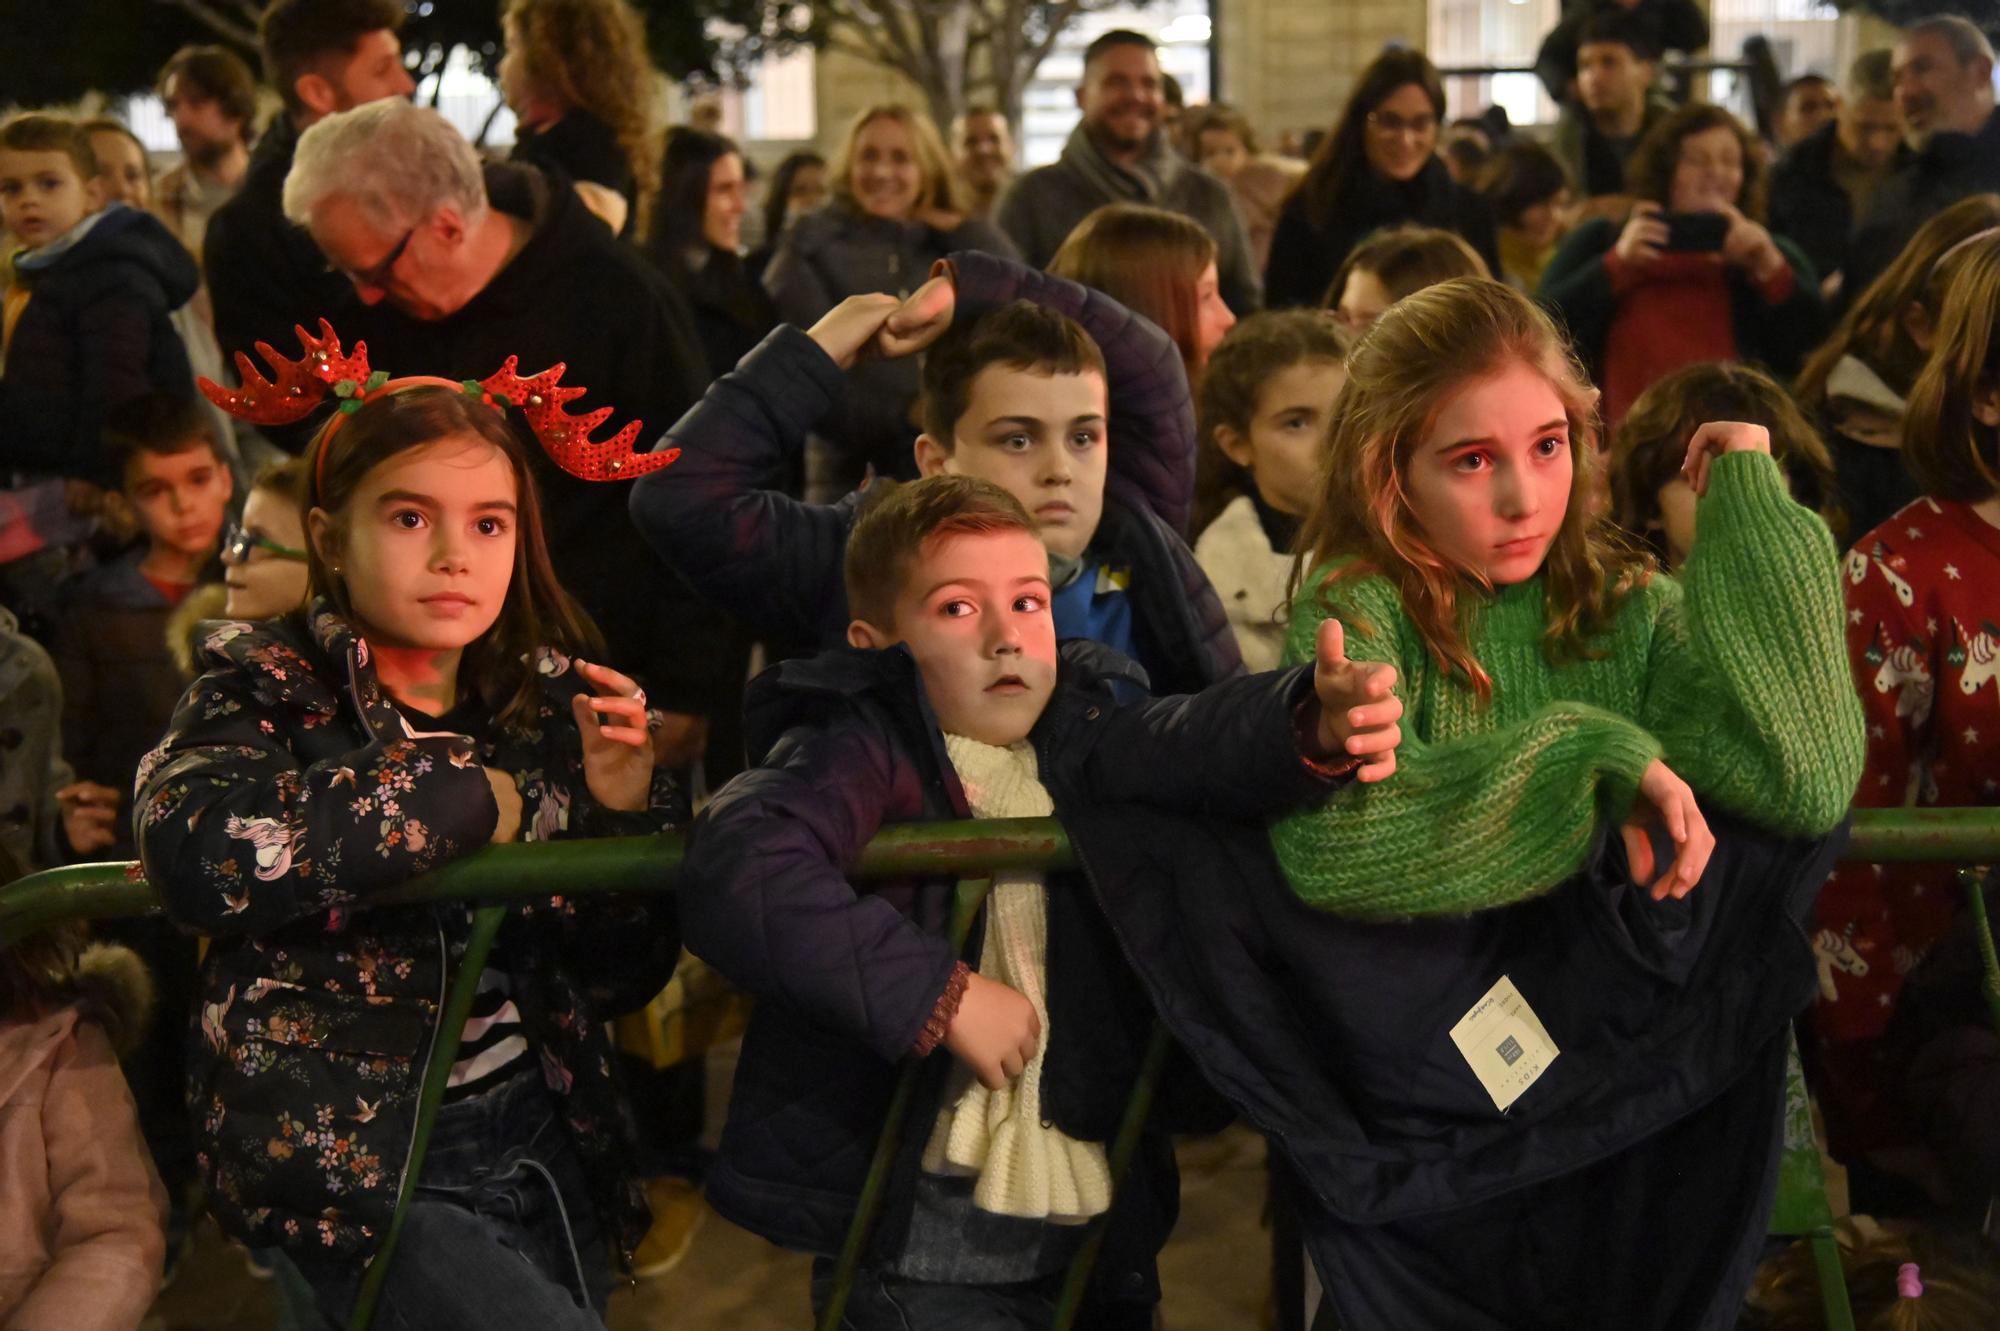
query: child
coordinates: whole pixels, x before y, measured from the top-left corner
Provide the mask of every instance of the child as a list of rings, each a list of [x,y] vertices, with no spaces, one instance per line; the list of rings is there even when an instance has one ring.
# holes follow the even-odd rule
[[[1389,306],[1418,290],[1453,278],[1490,276],[1488,267],[1478,252],[1456,233],[1437,228],[1405,224],[1376,232],[1354,248],[1339,267],[1321,303],[1348,334],[1355,337],[1367,331]]]
[[[173,611],[205,577],[212,579],[233,485],[227,462],[211,431],[209,417],[193,400],[150,392],[117,405],[106,418],[104,452],[119,465],[117,487],[143,534],[143,541],[121,557],[77,577],[64,588],[65,608],[51,647],[65,684],[64,747],[83,778],[128,791],[140,760],[154,746],[171,716],[183,686],[166,643],[166,626]],[[134,851],[128,828],[121,826],[113,857],[130,858]]]
[[[21,250],[14,255],[4,321],[4,373],[0,379],[0,470],[40,478],[73,476],[115,489],[120,472],[99,439],[107,410],[126,399],[155,390],[195,398],[188,357],[168,317],[195,294],[199,278],[194,260],[153,215],[119,204],[103,207],[88,135],[82,126],[60,117],[26,113],[0,124],[0,219]]]
[[[1532,293],[1575,213],[1574,190],[1561,161],[1546,145],[1525,140],[1506,144],[1496,154],[1479,187],[1495,217],[1501,272],[1492,274],[1521,290]]]
[[[1994,596],[2000,581],[2000,394],[2000,232],[1986,231],[1964,241],[1937,264],[1944,301],[1931,356],[1911,388],[1902,457],[1924,494],[1856,541],[1846,560],[1847,652],[1869,725],[1866,769],[1854,802],[1863,807],[1992,806],[2000,802],[1993,713],[2000,694],[2000,640]],[[1822,958],[1822,995],[1813,1017],[1813,1067],[1834,1153],[1868,1191],[1916,1139],[1881,1072],[1890,1053],[1882,1040],[1905,976],[1949,926],[1961,897],[1950,865],[1844,866],[1820,898],[1815,944]]]
[[[124,949],[82,946],[81,930],[69,924],[26,938],[0,953],[0,1162],[0,1323],[10,1328],[61,1328],[65,1331],[135,1331],[159,1288],[164,1252],[165,1193],[140,1139],[131,1095],[119,1073],[114,1049],[136,1040],[152,1001],[144,968]],[[16,874],[0,849],[0,884]]]
[[[1151,1020],[1093,906],[1091,891],[1183,874],[1217,891],[1253,867],[1198,829],[1237,818],[1252,839],[1262,816],[1317,799],[1348,770],[1371,782],[1392,773],[1398,705],[1389,671],[1352,671],[1339,655],[1337,625],[1322,636],[1315,670],[1234,680],[1200,695],[1119,707],[1111,686],[1130,665],[1091,643],[1056,649],[1046,552],[1026,511],[1006,492],[972,477],[934,476],[869,498],[844,555],[851,649],[784,663],[751,684],[752,741],[767,758],[724,789],[696,821],[681,882],[689,946],[759,997],[707,1196],[723,1215],[777,1242],[816,1253],[814,1304],[821,1307],[903,1056],[951,1052],[926,1064],[885,1210],[842,1324],[862,1329],[961,1325],[1043,1327],[1086,1222],[1112,1208],[1081,1326],[1150,1327],[1158,1291],[1152,1262],[1173,1220],[1173,1174],[1164,1137],[1152,1133],[1113,1208],[1104,1145],[1116,1128]],[[965,960],[942,935],[952,907],[949,879],[901,880],[861,894],[846,879],[861,848],[883,824],[922,819],[1049,815],[1065,819],[1085,874],[1000,873]],[[1127,839],[1121,819],[1134,800],[1173,810],[1182,834],[1149,845]],[[1163,1088],[1161,1107],[1187,1111]]]
[[[1216,239],[1196,222],[1180,214],[1138,204],[1109,204],[1088,214],[1069,235],[1048,263],[1047,272],[1097,291],[1159,325],[1179,347],[1189,384],[1199,384],[1207,359],[1237,318],[1220,296]]]
[[[1263,312],[1234,327],[1213,356],[1199,394],[1200,454],[1197,473],[1196,557],[1222,600],[1247,667],[1255,671],[1276,667],[1285,638],[1284,616],[1298,525],[1313,502],[1337,398],[1346,378],[1341,363],[1347,342],[1336,325],[1317,312]]]
[[[1151,932],[1202,941],[1142,966],[1158,1011],[1209,1076],[1266,1132],[1303,1179],[1301,1219],[1339,1325],[1351,1331],[1562,1325],[1677,1330],[1727,1325],[1755,1259],[1772,1190],[1789,1024],[1814,985],[1803,920],[1832,860],[1863,750],[1859,707],[1838,669],[1842,617],[1834,546],[1820,519],[1788,498],[1761,428],[1721,422],[1696,431],[1688,456],[1703,534],[1679,581],[1655,574],[1595,525],[1577,502],[1596,455],[1591,392],[1552,324],[1524,295],[1494,280],[1458,280],[1405,297],[1351,351],[1321,492],[1299,541],[1308,570],[1294,599],[1287,659],[1303,659],[1320,615],[1341,619],[1350,656],[1394,667],[1410,718],[1393,781],[1350,788],[1273,826],[1271,841],[1291,890],[1179,891],[1172,900],[1107,894],[1107,914],[1135,957]]]
[[[1098,293],[991,256],[963,252],[903,305],[887,295],[851,297],[807,332],[781,325],[731,374],[718,381],[662,443],[681,450],[673,483],[644,480],[632,492],[633,519],[657,551],[708,600],[773,640],[837,645],[851,622],[841,580],[842,553],[861,497],[859,491],[830,506],[801,505],[776,489],[805,435],[844,389],[844,367],[863,354],[909,354],[953,324],[952,337],[930,351],[924,367],[924,432],[916,448],[920,472],[973,474],[1002,485],[1036,516],[1056,563],[1054,614],[1059,638],[1093,638],[1138,659],[1160,691],[1192,691],[1241,671],[1241,662],[1226,617],[1183,539],[1192,485],[1193,429],[1181,356],[1161,330]]]
[[[209,388],[218,403],[258,421],[296,420],[330,389],[358,408],[336,413],[316,438],[308,496],[310,605],[273,621],[216,623],[202,646],[205,667],[141,774],[135,821],[146,871],[174,922],[212,936],[189,1088],[209,1204],[226,1231],[252,1246],[280,1246],[299,1265],[329,1318],[344,1322],[401,1188],[440,995],[468,932],[464,906],[371,907],[372,896],[490,843],[658,831],[675,817],[676,794],[650,761],[644,698],[624,674],[577,658],[595,650],[595,630],[553,578],[527,452],[494,403],[517,403],[559,464],[590,480],[639,470],[625,436],[597,445],[562,411],[553,373],[522,382],[508,369],[477,385],[373,375],[323,327],[300,363],[284,363],[275,388],[255,375],[242,393]],[[628,1254],[645,1228],[644,1202],[627,1169],[626,1117],[610,1069],[609,1017],[642,1004],[670,975],[678,945],[666,915],[652,903],[549,897],[514,909],[494,945],[382,1297],[388,1325],[599,1327],[614,1270],[604,1243]]]
[[[1698,364],[1674,372],[1644,390],[1613,434],[1608,465],[1611,521],[1627,534],[1644,543],[1665,569],[1680,569],[1694,545],[1696,496],[1681,473],[1691,437],[1706,421],[1729,420],[1757,423],[1770,433],[1771,451],[1795,500],[1820,513],[1837,539],[1845,534],[1845,520],[1836,507],[1833,467],[1824,444],[1785,390],[1762,371],[1736,362]]]
[[[1862,1216],[1836,1224],[1843,1274],[1857,1331],[1986,1331],[2000,1302],[2000,1258],[1990,1241],[1979,1234],[1897,1223],[1881,1227]],[[1738,1331],[1827,1331],[1828,1326],[1811,1244],[1802,1240],[1760,1267]]]
[[[256,479],[244,503],[241,518],[228,535],[222,550],[227,592],[223,613],[235,619],[265,619],[287,614],[305,603],[308,587],[304,504],[307,475],[304,460],[294,459],[267,467]]]

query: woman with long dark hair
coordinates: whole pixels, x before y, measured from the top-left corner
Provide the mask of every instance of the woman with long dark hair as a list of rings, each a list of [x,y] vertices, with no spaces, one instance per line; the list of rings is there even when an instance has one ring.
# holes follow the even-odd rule
[[[1491,272],[1501,269],[1491,208],[1474,192],[1455,182],[1436,151],[1446,103],[1437,69],[1421,52],[1391,48],[1368,65],[1331,132],[1321,142],[1303,179],[1284,203],[1272,240],[1265,278],[1267,307],[1318,306],[1347,253],[1371,232],[1409,221],[1456,232],[1477,250]]]
[[[827,161],[817,152],[802,150],[786,155],[772,175],[761,206],[762,231],[760,244],[746,257],[745,268],[751,278],[762,285],[764,274],[788,225],[797,218],[817,210],[825,204],[830,194]]]
[[[650,259],[688,296],[712,380],[729,371],[777,322],[775,305],[759,284],[750,277],[741,256],[742,224],[747,208],[745,161],[736,145],[727,138],[689,127],[674,127],[667,135],[661,166],[661,188],[643,246]]]

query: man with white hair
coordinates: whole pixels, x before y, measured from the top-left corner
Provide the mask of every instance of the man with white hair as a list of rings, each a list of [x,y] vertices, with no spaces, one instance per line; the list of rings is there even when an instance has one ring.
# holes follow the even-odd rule
[[[361,305],[336,327],[346,345],[365,338],[371,365],[396,373],[482,379],[515,355],[525,376],[564,362],[564,382],[589,390],[571,410],[614,409],[598,438],[641,418],[647,442],[665,432],[703,393],[708,375],[688,309],[675,287],[632,248],[618,243],[571,189],[523,163],[487,163],[439,113],[395,98],[329,116],[301,134],[282,198],[287,218],[308,232],[328,262],[351,286]],[[703,718],[734,702],[743,681],[720,677],[729,660],[724,619],[703,607],[639,536],[628,515],[624,486],[575,479],[533,450],[556,574],[607,635],[611,662],[641,679],[651,699],[673,715],[660,737],[663,758],[692,758],[700,748]]]
[[[2000,190],[2000,114],[1996,114],[1993,48],[1984,33],[1971,21],[1955,15],[1933,15],[1906,28],[1893,49],[1894,95],[1913,157],[1879,188],[1850,248],[1846,292],[1856,295],[1897,256],[1917,228],[1940,210],[1971,194]]]

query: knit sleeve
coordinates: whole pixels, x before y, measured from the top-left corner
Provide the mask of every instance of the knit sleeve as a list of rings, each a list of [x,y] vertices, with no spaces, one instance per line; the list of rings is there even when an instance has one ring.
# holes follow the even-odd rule
[[[1561,882],[1582,864],[1601,811],[1623,813],[1645,768],[1660,754],[1657,742],[1634,722],[1597,707],[1568,701],[1550,702],[1519,723],[1431,744],[1417,737],[1422,702],[1413,695],[1412,667],[1423,664],[1422,647],[1403,615],[1392,586],[1379,578],[1342,585],[1330,611],[1343,620],[1350,659],[1388,662],[1398,668],[1408,712],[1394,776],[1378,784],[1352,784],[1315,810],[1277,822],[1271,832],[1275,852],[1295,892],[1310,906],[1357,919],[1468,913],[1533,897]],[[1300,597],[1293,616],[1286,660],[1304,660],[1325,607],[1318,598]]]
[[[1865,745],[1861,708],[1852,683],[1843,634],[1845,615],[1835,544],[1820,517],[1790,499],[1777,463],[1767,454],[1746,451],[1716,458],[1697,516],[1697,542],[1678,582],[1656,580],[1660,592],[1641,722],[1661,740],[1667,763],[1695,789],[1725,807],[1784,834],[1817,836],[1842,819],[1861,776]]]

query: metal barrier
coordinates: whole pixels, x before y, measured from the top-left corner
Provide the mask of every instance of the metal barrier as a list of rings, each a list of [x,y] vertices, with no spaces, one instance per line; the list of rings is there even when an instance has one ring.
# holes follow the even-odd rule
[[[401,1194],[376,1259],[371,1261],[350,1327],[366,1331],[391,1260],[487,950],[510,901],[560,894],[670,890],[684,850],[681,836],[665,836],[490,846],[371,899],[370,905],[404,905],[451,901],[477,902],[471,935],[446,1002],[419,1101],[417,1128]],[[909,824],[885,828],[865,848],[852,874],[858,878],[959,874],[951,938],[962,948],[996,870],[1075,868],[1075,854],[1058,820],[1051,818]],[[63,920],[129,917],[151,913],[158,904],[137,863],[80,864],[31,875],[0,890],[0,947]],[[1857,810],[1845,859],[1863,862],[1925,861],[1982,864],[2000,863],[2000,808]],[[835,1331],[870,1239],[914,1096],[919,1062],[905,1060],[819,1328]],[[1138,1143],[1170,1042],[1156,1026],[1110,1154],[1114,1187]],[[1103,1232],[1100,1223],[1068,1271],[1054,1326],[1067,1331],[1075,1321]],[[2000,1026],[2000,964],[1986,946],[1988,1000]]]

